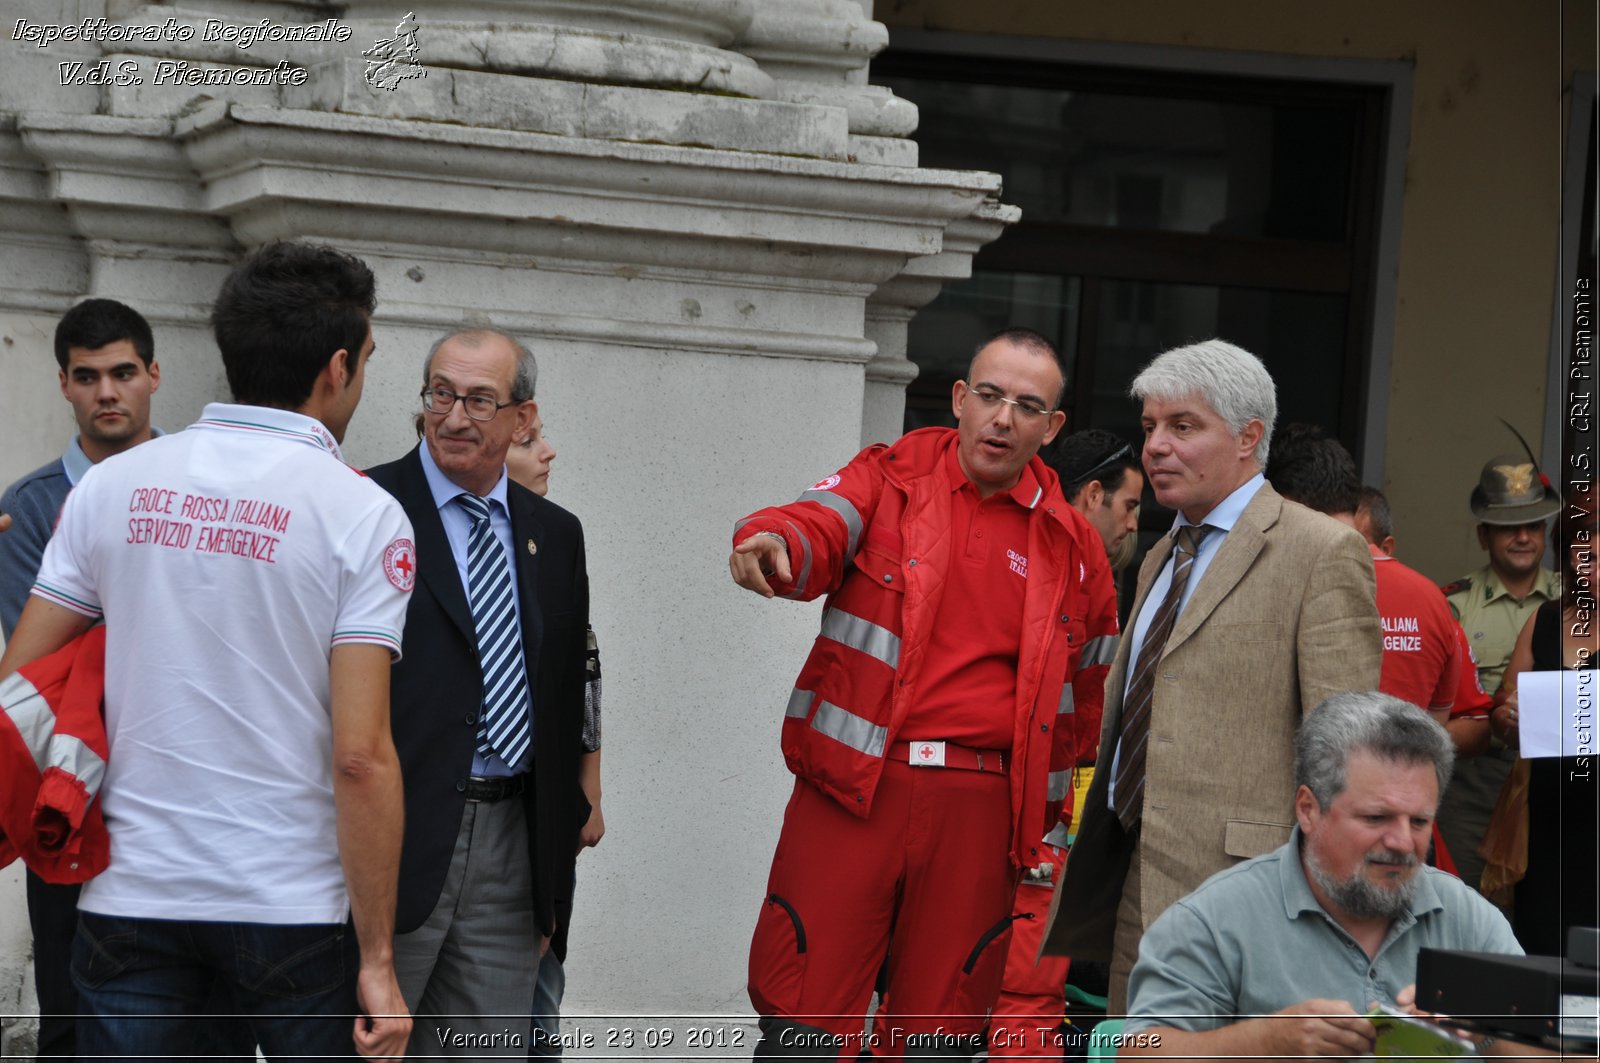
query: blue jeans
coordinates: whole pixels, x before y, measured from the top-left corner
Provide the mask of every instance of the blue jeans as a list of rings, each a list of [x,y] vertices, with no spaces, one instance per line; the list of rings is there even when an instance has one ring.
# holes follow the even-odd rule
[[[38,1056],[75,1056],[75,1014],[80,1010],[70,976],[68,958],[77,918],[77,903],[81,885],[49,884],[30,871],[26,874],[26,894],[34,947],[33,965],[40,1015]]]
[[[563,1054],[560,1039],[560,1005],[564,994],[565,978],[562,964],[552,948],[541,958],[536,985],[533,1014],[533,1028],[528,1057],[558,1057]]]
[[[541,959],[535,989],[531,1036],[527,1055],[529,1059],[559,1057],[563,1056],[563,1046],[560,1037],[560,1006],[563,999],[566,979],[562,962],[552,946]],[[571,891],[568,896],[570,921],[570,905],[575,895],[576,873],[574,869]]]
[[[346,925],[280,925],[139,919],[80,912],[70,971],[80,996],[79,1056],[140,1056],[171,1058],[198,1053],[195,1016],[202,1013],[215,981],[226,988],[267,1058],[348,1058],[354,1054],[352,1034],[359,955],[353,930]]]

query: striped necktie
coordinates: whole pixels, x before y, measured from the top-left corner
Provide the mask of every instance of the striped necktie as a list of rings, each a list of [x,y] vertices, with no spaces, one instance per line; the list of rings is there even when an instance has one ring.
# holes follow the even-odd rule
[[[515,588],[503,547],[492,530],[488,500],[464,492],[456,498],[472,517],[468,549],[468,588],[478,645],[483,688],[483,699],[477,741],[477,752],[485,757],[494,752],[509,766],[515,767],[531,745],[530,701],[514,598]]]
[[[1113,783],[1113,795],[1117,815],[1125,830],[1131,830],[1140,817],[1144,795],[1146,755],[1156,669],[1174,625],[1200,542],[1208,530],[1207,526],[1184,525],[1177,529],[1173,574],[1170,586],[1147,630],[1126,696],[1122,715],[1117,775]]]

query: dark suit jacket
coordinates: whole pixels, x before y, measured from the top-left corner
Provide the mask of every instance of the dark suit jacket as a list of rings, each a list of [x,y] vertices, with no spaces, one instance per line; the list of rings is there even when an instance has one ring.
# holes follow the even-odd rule
[[[391,695],[392,729],[404,774],[405,824],[396,920],[396,933],[413,931],[427,918],[441,893],[465,807],[464,789],[476,743],[477,724],[467,722],[481,711],[482,685],[473,618],[419,454],[415,449],[402,459],[368,470],[368,475],[401,503],[413,526],[420,572],[407,612],[402,658],[393,668]],[[588,594],[582,529],[575,516],[512,482],[508,492],[525,657],[534,707],[533,784],[525,794],[533,879],[532,907],[542,933],[551,934],[567,920],[579,829],[590,812],[578,781],[583,711]]]

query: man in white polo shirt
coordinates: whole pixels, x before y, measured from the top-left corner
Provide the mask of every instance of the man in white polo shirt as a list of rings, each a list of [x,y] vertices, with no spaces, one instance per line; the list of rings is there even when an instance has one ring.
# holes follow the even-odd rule
[[[392,928],[401,823],[401,784],[388,721],[389,661],[398,653],[415,560],[410,523],[389,496],[342,462],[338,445],[361,397],[376,282],[363,262],[329,248],[274,243],[251,254],[225,281],[211,319],[236,404],[210,403],[195,426],[95,465],[69,494],[24,614],[0,664],[0,677],[70,641],[103,615],[108,629],[105,716],[110,753],[101,801],[111,841],[111,865],[82,892],[71,970],[82,1001],[78,1046],[82,1054],[174,1058],[194,1052],[192,1021],[214,979],[227,985],[267,1057],[349,1055],[352,1037],[362,1055],[399,1055],[411,1026],[392,969]]]

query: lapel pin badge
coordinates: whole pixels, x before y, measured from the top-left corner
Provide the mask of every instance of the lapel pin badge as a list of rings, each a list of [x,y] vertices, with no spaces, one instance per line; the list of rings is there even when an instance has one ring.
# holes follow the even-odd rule
[[[531,538],[529,538],[526,543],[527,550],[530,555],[537,555],[537,547],[535,541]]]

